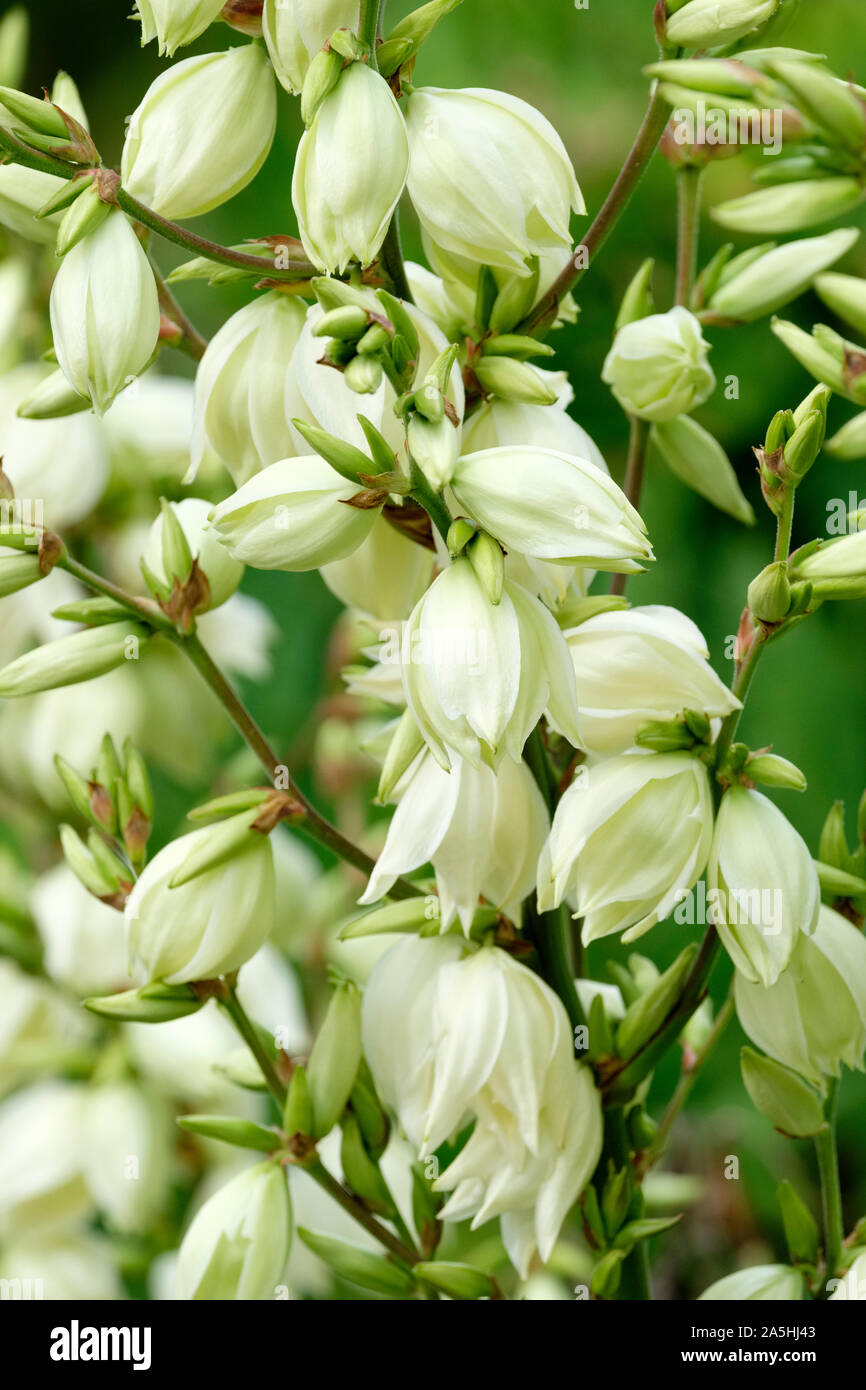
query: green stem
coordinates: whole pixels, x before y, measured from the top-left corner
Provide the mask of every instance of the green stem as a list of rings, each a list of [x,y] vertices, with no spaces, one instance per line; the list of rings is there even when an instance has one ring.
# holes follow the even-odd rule
[[[96,592],[113,600],[136,616],[142,619],[156,629],[174,634],[174,626],[153,601],[147,598],[132,595],[88,568],[65,552],[57,562],[57,567],[65,571]]]
[[[175,633],[177,645],[183,650],[217,697],[247,743],[256,755],[272,781],[281,780],[289,784],[283,788],[303,807],[304,817],[301,825],[315,840],[368,876],[375,866],[375,861],[345,836],[316,810],[291,777],[248,710],[232,688],[197,636],[193,635],[182,637]],[[399,878],[389,891],[389,896],[402,899],[424,895],[417,886]]]
[[[169,288],[155,264],[151,261],[151,266],[157,287],[160,310],[179,330],[179,337],[171,342],[172,346],[185,353],[195,361],[201,361],[207,347],[207,341],[197,330]]]
[[[651,1299],[647,1242],[640,1240],[622,1263],[620,1283],[615,1296],[616,1301],[638,1300],[645,1301]],[[632,1160],[623,1106],[610,1106],[605,1111],[605,1135],[602,1162],[605,1166],[609,1160],[618,1169],[631,1166]]]
[[[370,65],[375,71],[379,71],[376,56],[376,43],[379,19],[380,0],[360,0],[360,14],[357,35],[359,40],[370,49]]]
[[[558,995],[564,1006],[573,1030],[586,1027],[587,1021],[576,989],[574,971],[570,953],[569,910],[563,905],[551,912],[539,913],[534,895],[526,903],[525,931],[535,945],[541,961],[543,978]],[[585,1049],[575,1049],[580,1053]]]
[[[410,459],[410,471],[411,491],[410,496],[425,509],[439,532],[443,540],[447,540],[447,536],[453,519],[441,495],[433,490],[423,472],[414,461]]]
[[[824,1274],[825,1284],[836,1275],[841,1265],[844,1239],[843,1213],[836,1136],[836,1111],[839,1081],[835,1079],[830,1082],[826,1110],[826,1123],[815,1137],[815,1141],[821,1189],[825,1248],[825,1265]]]
[[[676,305],[689,306],[697,268],[701,200],[702,169],[687,165],[678,170],[677,181],[678,209],[677,244]]]
[[[651,426],[648,421],[632,416],[630,420],[630,437],[623,491],[631,504],[638,509],[642,490]],[[610,585],[610,593],[615,596],[624,594],[628,578],[626,573],[614,573]]]
[[[582,241],[564,269],[531,312],[514,331],[525,335],[538,336],[548,332],[555,320],[561,300],[574,289],[606,240],[626,206],[654,151],[667,123],[671,108],[656,89],[634,143],[602,207]]]
[[[761,654],[766,643],[762,635],[756,633],[745,659],[738,668],[731,688],[733,694],[739,698],[743,707],[754,677]],[[716,744],[716,769],[721,768],[736,734],[743,711],[742,707],[729,713],[723,721]]]
[[[239,1000],[235,988],[229,985],[226,997],[219,998],[218,1002],[230,1019],[255,1059],[270,1092],[282,1113],[287,1094],[286,1086],[278,1076],[271,1060],[268,1056],[256,1029]]]
[[[690,1094],[700,1072],[722,1036],[734,1014],[734,999],[731,991],[720,1009],[707,1039],[689,1069],[682,1074],[673,1096],[661,1121],[652,1144],[646,1154],[642,1165],[644,1171],[655,1164],[662,1155],[675,1122]]]

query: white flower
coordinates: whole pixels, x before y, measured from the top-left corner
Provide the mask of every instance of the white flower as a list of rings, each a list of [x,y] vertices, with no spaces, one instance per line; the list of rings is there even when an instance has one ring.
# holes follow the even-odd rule
[[[93,1206],[81,1173],[82,1129],[81,1088],[58,1080],[45,1080],[16,1093],[0,1105],[0,1233],[5,1241],[24,1233],[29,1237],[44,1230],[54,1232],[79,1224]]]
[[[710,777],[704,764],[688,753],[626,754],[596,763],[578,773],[556,808],[550,836],[538,866],[538,905],[545,911],[572,897],[576,917],[582,917],[584,944],[622,930],[626,941],[634,940],[669,915],[685,891],[692,887],[704,869],[710,849],[713,819]]]
[[[129,986],[126,948],[123,920],[119,913],[93,897],[82,885],[63,860],[40,876],[32,891],[30,905],[44,949],[45,969],[49,976],[81,997],[111,993]]]
[[[0,223],[15,233],[31,241],[51,245],[55,242],[58,227],[62,214],[56,214],[44,219],[37,219],[35,213],[64,186],[64,181],[59,177],[13,163],[0,165]]]
[[[828,1287],[835,1284],[828,1301],[866,1301],[866,1252],[862,1252],[853,1262],[843,1277],[828,1282]]]
[[[12,1243],[4,1244],[0,1258],[0,1279],[21,1280],[24,1286],[36,1290],[31,1296],[58,1302],[103,1301],[118,1300],[125,1296],[116,1263],[116,1252],[110,1239],[81,1232],[49,1232],[41,1234],[24,1233]]]
[[[384,623],[399,623],[406,618],[428,586],[432,576],[434,564],[433,553],[404,536],[381,516],[360,546],[342,560],[332,562],[322,567],[321,576],[327,586],[342,603]]]
[[[358,22],[358,0],[265,0],[262,18],[264,38],[277,78],[286,90],[295,94],[300,93],[311,60],[336,30],[343,28],[354,30]]]
[[[142,28],[142,46],[157,37],[160,55],[172,57],[176,49],[192,42],[204,32],[206,28],[218,18],[223,7],[223,0],[135,0]]]
[[[798,934],[789,965],[768,989],[736,972],[735,991],[738,1017],[748,1037],[767,1054],[820,1085],[824,1076],[839,1076],[841,1063],[862,1070],[866,1038],[866,937],[839,913],[822,905],[813,936]]]
[[[589,564],[607,571],[638,572],[653,555],[642,520],[615,482],[586,460],[536,446],[508,446],[464,455],[458,462],[450,487],[464,511],[502,542],[505,547],[542,560]]]
[[[387,82],[366,64],[355,61],[343,73],[333,91],[322,101],[310,129],[303,134],[297,153],[291,194],[304,247],[312,262],[330,273],[343,273],[352,261],[368,266],[377,255],[405,183],[410,153],[403,117]]]
[[[546,709],[556,727],[574,742],[576,713],[573,672],[564,639],[551,614],[532,594],[506,579],[500,604],[492,604],[467,558],[459,558],[437,577],[408,620],[403,640],[403,677],[407,702],[431,751],[444,768],[450,766],[454,752],[477,766],[484,757],[496,763],[507,753],[518,761],[528,735]]]
[[[120,172],[125,190],[165,218],[181,219],[201,215],[231,198],[251,181],[268,155],[276,125],[276,93],[272,71],[263,46],[248,42],[221,52],[199,55],[174,64],[154,81],[130,119]]]
[[[285,1272],[292,1238],[292,1214],[287,1175],[279,1165],[265,1162],[248,1169],[226,1183],[200,1208],[182,1241],[177,1265],[179,1296],[186,1300],[272,1300]]]
[[[213,504],[201,498],[187,497],[170,504],[185,536],[192,556],[207,579],[210,587],[210,608],[217,608],[229,599],[237,588],[243,576],[243,565],[232,557],[224,546],[220,544],[217,532],[207,524]],[[166,572],[163,553],[163,516],[161,512],[150,529],[142,557],[152,574],[171,588],[173,579],[185,580],[186,575],[174,576]]]
[[[10,959],[2,958],[0,962],[0,988],[3,1000],[3,1011],[0,1017],[0,1097],[25,1082],[45,1075],[46,1059],[55,1058],[60,1062],[66,1051],[86,1045],[93,1033],[91,1022],[80,1008],[44,979],[22,969]]]
[[[152,370],[137,378],[114,402],[104,417],[103,426],[115,469],[124,477],[134,477],[139,486],[144,470],[146,475],[158,479],[180,477],[187,469],[193,425],[193,383],[187,379],[163,376]]]
[[[526,258],[552,247],[571,246],[569,223],[571,211],[586,211],[569,157],[557,133],[546,119],[529,104],[505,93],[477,88],[450,91],[437,88],[414,89],[405,108],[410,150],[408,191],[427,235],[447,253],[528,275]]]
[[[83,1102],[83,1171],[91,1196],[111,1228],[122,1233],[146,1233],[167,1199],[172,1179],[172,1144],[171,1117],[167,1109],[144,1091],[141,1086],[130,1081],[116,1081],[96,1086],[84,1093]]]
[[[222,822],[170,841],[144,869],[126,903],[125,911],[130,957],[142,982],[159,979],[175,983],[211,978],[238,968],[256,952],[272,930],[274,914],[274,869],[269,837],[250,830],[249,839],[228,861],[208,869],[179,886],[170,887],[173,876],[185,866],[190,856],[202,851],[215,834],[222,834]]]
[[[478,1122],[467,1146],[434,1185],[453,1194],[442,1213],[445,1220],[473,1219],[473,1227],[499,1215],[509,1255],[523,1274],[537,1245],[543,1260],[548,1259],[564,1218],[593,1171],[601,1151],[601,1105],[588,1070],[575,1062],[571,1029],[560,999],[536,975],[493,946],[466,956],[459,938],[447,936],[433,939],[408,938],[391,949],[374,968],[362,1001],[364,1050],[383,1100],[394,1109],[409,1139],[425,1156],[473,1118]]]
[[[52,288],[50,302],[51,329],[58,361],[71,386],[82,396],[90,398],[97,413],[102,414],[121,390],[148,365],[156,349],[161,321],[155,278],[143,248],[125,215],[114,211],[96,230],[77,243],[65,256]]]
[[[654,605],[598,614],[565,633],[576,675],[581,748],[593,754],[609,754],[627,751],[646,722],[677,719],[686,709],[722,717],[741,706],[708,664],[706,643],[698,628],[682,613],[671,607]]]
[[[3,458],[3,466],[24,509],[28,498],[32,509],[40,503],[44,525],[60,530],[79,523],[91,513],[103,495],[109,479],[109,463],[104,434],[98,422],[89,412],[54,420],[30,420],[17,417],[16,408],[45,375],[41,368],[28,365],[17,368],[0,379],[0,452]],[[39,520],[34,511],[32,520]]]
[[[715,1282],[699,1296],[699,1300],[758,1301],[802,1300],[804,1291],[803,1277],[797,1270],[788,1266],[778,1264],[754,1266],[740,1270]]]
[[[221,459],[238,486],[261,469],[296,452],[285,413],[283,396],[286,370],[304,324],[305,311],[295,298],[276,292],[263,295],[231,316],[210,341],[196,373],[195,406],[191,475],[196,472],[209,446]]]
[[[424,752],[407,775],[384,846],[361,902],[372,904],[388,892],[396,877],[433,862],[440,899],[440,929],[446,931],[458,915],[467,935],[481,894],[493,907],[502,908],[512,919],[534,886],[536,863],[550,826],[546,805],[527,765],[504,758],[495,773],[487,766],[474,767],[457,758],[450,773],[443,770],[430,753]]]
[[[704,340],[700,323],[691,312],[680,305],[663,314],[655,314],[624,325],[617,334],[605,361],[602,376],[625,411],[648,421],[664,421],[693,410],[708,398],[715,386],[715,377],[707,359],[708,343]]]
[[[368,536],[379,514],[380,507],[356,507],[348,503],[363,485],[350,483],[317,454],[304,457],[282,459],[256,474],[212,512],[212,527],[234,558],[260,569],[307,570],[341,559],[356,549]]]
[[[817,874],[806,844],[775,805],[762,793],[735,785],[725,792],[719,810],[707,874],[708,893],[715,893],[714,919],[720,936],[735,965],[747,980],[770,987],[789,965],[800,933],[812,934],[818,921],[820,894]]]

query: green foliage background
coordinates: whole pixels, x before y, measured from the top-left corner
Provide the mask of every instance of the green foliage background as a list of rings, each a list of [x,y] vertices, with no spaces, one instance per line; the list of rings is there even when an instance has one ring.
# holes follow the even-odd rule
[[[556,125],[572,156],[592,217],[627,151],[646,104],[647,82],[640,69],[655,58],[651,0],[592,0],[580,10],[569,0],[466,0],[428,42],[415,73],[418,85],[501,87],[537,105]],[[652,572],[631,582],[632,602],[677,604],[702,626],[719,672],[728,674],[724,643],[735,631],[749,578],[770,559],[772,521],[761,502],[751,451],[776,409],[797,404],[813,384],[762,322],[747,328],[709,331],[718,381],[736,373],[740,399],[726,401],[721,386],[698,416],[725,444],[759,517],[754,530],[743,529],[688,492],[654,460],[641,505],[658,558]],[[782,1176],[799,1177],[816,1199],[810,1147],[782,1140],[748,1104],[736,1066],[740,1032],[734,1027],[695,1090],[695,1101],[672,1154],[672,1166],[706,1174],[709,1192],[682,1234],[665,1242],[657,1297],[693,1297],[715,1275],[730,1271],[733,1249],[744,1263],[785,1256],[772,1192]],[[778,801],[815,851],[822,819],[834,798],[846,799],[850,821],[866,780],[864,603],[829,605],[765,657],[741,728],[753,747],[769,743],[803,768],[810,782],[806,796],[781,792]],[[675,199],[673,173],[657,155],[628,212],[580,287],[580,322],[557,334],[554,366],[568,369],[576,393],[572,412],[599,442],[615,477],[622,477],[627,430],[624,419],[599,379],[620,295],[644,257],[656,257],[659,306],[670,303],[673,281]],[[108,163],[120,160],[124,120],[163,65],[153,44],[143,51],[123,0],[32,0],[33,39],[28,89],[36,91],[64,66],[80,84],[97,143]],[[323,688],[326,645],[337,606],[317,577],[248,574],[244,586],[270,604],[284,634],[270,688],[248,691],[251,705],[282,747],[291,743]],[[296,102],[281,92],[278,136],[261,176],[230,204],[195,222],[196,230],[227,244],[258,234],[296,231],[290,197],[293,154],[301,130]],[[836,71],[866,82],[866,17],[862,0],[806,0],[784,42],[827,54]],[[866,495],[866,466],[823,459],[798,494],[795,545],[824,532],[828,499]],[[843,1179],[849,1225],[866,1211],[866,1084],[846,1074],[841,1124]],[[247,290],[182,286],[182,303],[207,335],[248,298]],[[744,161],[738,158],[711,168],[705,187],[709,205],[748,188]],[[669,925],[641,943],[662,964],[672,957],[689,929]],[[805,296],[788,315],[805,325],[831,319],[815,297]],[[237,41],[228,29],[218,25],[178,58]],[[726,239],[704,218],[701,262]],[[659,1102],[676,1082],[675,1057],[656,1079]],[[421,258],[411,211],[403,221],[407,254]],[[866,275],[866,239],[842,267]],[[741,1181],[723,1179],[723,1158],[738,1156]],[[406,0],[388,0],[389,21],[415,8]],[[837,429],[852,409],[836,399],[830,425]],[[167,267],[181,258],[166,246],[159,251]],[[842,222],[866,224],[863,210]],[[188,365],[178,356],[170,368],[183,373]]]

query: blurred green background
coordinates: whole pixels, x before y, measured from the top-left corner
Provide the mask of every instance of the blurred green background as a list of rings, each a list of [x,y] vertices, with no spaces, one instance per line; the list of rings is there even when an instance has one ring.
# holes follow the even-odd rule
[[[416,84],[501,87],[537,105],[559,130],[573,158],[591,216],[598,210],[646,107],[647,82],[640,69],[656,57],[652,28],[653,0],[591,0],[584,10],[565,0],[466,0],[429,41],[416,69]],[[709,641],[716,669],[728,676],[724,644],[735,632],[748,581],[771,557],[773,524],[761,501],[751,450],[776,409],[796,405],[813,384],[763,323],[736,330],[709,330],[717,377],[738,376],[740,399],[726,400],[720,387],[698,418],[724,442],[759,517],[749,531],[707,506],[653,462],[641,506],[658,558],[652,572],[631,582],[632,602],[677,604],[701,626]],[[778,801],[815,851],[822,819],[834,798],[845,798],[851,818],[866,780],[864,603],[830,605],[765,656],[741,730],[753,747],[769,743],[804,769],[810,786],[805,796],[781,792]],[[785,1142],[748,1106],[735,1062],[741,1035],[732,1027],[723,1048],[697,1085],[691,1119],[681,1126],[673,1157],[677,1167],[706,1174],[710,1186],[687,1245],[678,1241],[677,1270],[662,1265],[660,1296],[693,1297],[712,1275],[730,1271],[734,1248],[742,1262],[784,1253],[772,1193],[781,1176],[799,1174],[813,1183],[810,1148]],[[554,366],[568,369],[576,393],[572,413],[600,444],[615,477],[622,478],[627,423],[598,378],[621,294],[644,257],[656,257],[659,306],[669,305],[673,281],[675,199],[673,173],[657,155],[627,214],[580,286],[580,323],[557,333]],[[125,120],[163,66],[153,44],[142,51],[125,0],[34,0],[29,7],[34,23],[29,89],[37,92],[63,66],[80,84],[97,144],[108,163],[119,161]],[[270,603],[282,631],[276,675],[268,688],[248,691],[255,712],[284,747],[295,737],[323,687],[326,643],[338,607],[317,577],[250,574],[244,587]],[[296,101],[281,91],[278,136],[260,177],[231,203],[195,223],[196,230],[226,244],[261,234],[297,231],[290,200],[293,153],[301,130]],[[806,0],[784,42],[827,54],[836,71],[866,81],[866,28],[863,0]],[[866,495],[866,466],[820,461],[798,495],[795,544],[824,533],[829,499]],[[842,1098],[843,1188],[850,1198],[849,1219],[866,1211],[865,1084],[847,1076]],[[248,290],[195,285],[182,286],[183,305],[207,335],[250,296]],[[709,204],[749,187],[743,159],[711,168],[704,189]],[[641,943],[661,963],[673,956],[688,929],[669,925]],[[815,297],[806,296],[786,315],[805,325],[831,319]],[[241,40],[218,25],[178,58]],[[725,239],[707,218],[703,219],[702,264]],[[403,219],[407,255],[421,259],[411,212]],[[676,1059],[655,1080],[660,1101],[676,1082]],[[840,268],[866,275],[866,240]],[[723,1157],[739,1155],[742,1182],[727,1182],[722,1175]],[[405,0],[388,0],[391,23],[414,7]],[[852,409],[836,399],[830,426],[836,430]],[[167,246],[159,250],[166,267],[182,258]],[[188,366],[178,355],[170,367],[183,374]],[[865,225],[862,210],[843,223]],[[681,1259],[687,1247],[700,1274]]]

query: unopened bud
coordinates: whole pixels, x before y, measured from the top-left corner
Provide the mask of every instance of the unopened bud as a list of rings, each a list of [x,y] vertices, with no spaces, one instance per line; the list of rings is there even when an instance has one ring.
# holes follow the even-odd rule
[[[358,394],[371,395],[377,392],[382,382],[383,376],[383,368],[381,363],[378,359],[367,354],[355,356],[347,365],[344,372],[344,383],[352,390]]]
[[[803,772],[790,761],[777,755],[765,753],[754,755],[748,759],[745,770],[750,779],[758,784],[802,791],[806,790],[807,780]]]
[[[470,1265],[450,1262],[435,1261],[437,1262],[420,1262],[414,1266],[414,1274],[425,1283],[445,1294],[451,1299],[462,1300],[488,1299],[494,1296],[495,1288],[493,1280],[486,1274]]]
[[[651,258],[645,260],[627,288],[620,306],[615,325],[615,333],[624,326],[655,313],[655,302],[653,292],[653,279],[655,268],[655,260]]]
[[[776,1129],[790,1137],[804,1138],[815,1136],[824,1124],[823,1104],[820,1094],[796,1073],[779,1062],[758,1053],[749,1047],[743,1047],[740,1056],[743,1080],[750,1097],[758,1110],[768,1118]]]
[[[147,628],[133,621],[98,627],[57,639],[21,656],[0,671],[0,698],[14,698],[92,679],[122,665],[124,661],[137,659],[150,634]]]
[[[312,331],[314,337],[329,337],[355,341],[366,331],[370,321],[368,312],[356,305],[346,305],[328,311],[315,324]]]
[[[361,1016],[360,995],[355,985],[345,981],[336,989],[311,1053],[307,1070],[313,1113],[313,1136],[318,1139],[329,1133],[339,1119],[349,1098],[357,1073],[361,1055]]]
[[[467,554],[475,574],[492,604],[498,605],[502,596],[505,570],[503,553],[499,542],[485,532],[479,532],[467,548]]]
[[[475,364],[475,373],[485,393],[507,401],[514,401],[539,405],[553,405],[557,398],[556,391],[530,365],[507,358],[484,357]]]
[[[83,238],[97,230],[112,211],[111,204],[101,199],[95,185],[92,182],[67,210],[62,219],[57,233],[56,251],[59,256],[64,255]]]
[[[780,622],[789,611],[791,599],[790,584],[786,562],[778,561],[770,564],[750,583],[748,591],[748,604],[754,616],[763,622],[772,624]]]
[[[206,1000],[197,997],[193,990],[186,986],[173,986],[161,985],[158,990],[131,990],[104,997],[92,997],[84,1000],[84,1007],[97,1016],[116,1022],[131,1022],[158,1023],[171,1021],[188,1016],[198,1011]]]
[[[776,1193],[782,1216],[786,1239],[792,1263],[813,1265],[817,1262],[819,1249],[820,1238],[818,1226],[813,1216],[790,1182],[787,1178],[777,1188]]]
[[[777,233],[798,231],[843,215],[858,205],[864,196],[859,181],[852,176],[840,175],[831,177],[797,181],[762,189],[718,205],[711,214],[714,220],[724,228],[750,234]]]
[[[388,1297],[400,1299],[408,1297],[414,1290],[415,1282],[411,1274],[400,1266],[378,1255],[339,1239],[313,1232],[303,1227],[298,1227],[298,1234],[302,1241],[322,1260],[343,1278],[361,1287]]]

